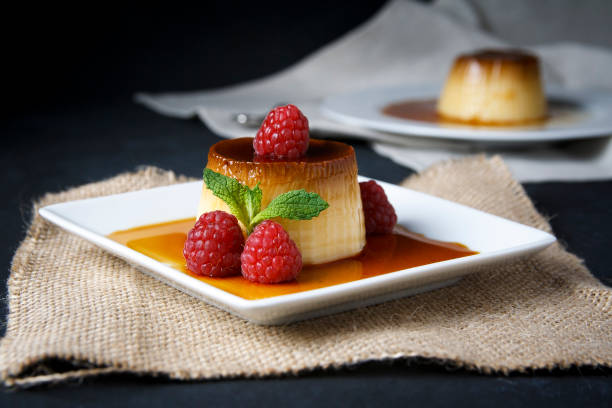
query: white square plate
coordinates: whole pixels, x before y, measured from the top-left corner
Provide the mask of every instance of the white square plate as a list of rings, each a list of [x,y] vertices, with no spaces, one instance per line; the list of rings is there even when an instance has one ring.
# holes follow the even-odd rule
[[[437,240],[463,243],[478,254],[417,267],[323,288],[262,299],[248,300],[214,287],[106,237],[111,232],[151,224],[194,217],[203,182],[193,182],[115,195],[52,205],[40,209],[40,215],[56,225],[87,240],[130,263],[146,273],[190,295],[257,324],[281,324],[382,302],[442,287],[454,283],[461,277],[497,262],[503,262],[539,251],[553,243],[556,238],[545,232],[445,200],[379,181],[398,214],[398,223],[412,231]]]

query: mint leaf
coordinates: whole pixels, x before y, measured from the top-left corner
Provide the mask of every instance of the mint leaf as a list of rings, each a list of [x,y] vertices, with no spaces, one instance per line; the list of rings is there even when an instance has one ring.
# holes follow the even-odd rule
[[[252,232],[254,226],[263,220],[278,217],[296,220],[308,220],[317,216],[329,206],[318,194],[301,190],[294,190],[278,196],[261,212],[262,191],[258,184],[252,189],[242,184],[235,179],[215,172],[207,168],[203,171],[203,178],[207,188],[211,190],[214,195],[224,201],[228,206],[231,212],[247,229],[248,233]]]
[[[207,188],[211,190],[214,195],[224,201],[228,206],[232,214],[248,228],[251,218],[245,204],[244,196],[248,194],[245,190],[251,191],[249,188],[239,183],[237,180],[215,172],[207,168],[204,169],[203,178]],[[250,207],[256,207],[251,203]]]
[[[246,187],[241,191],[242,201],[244,204],[247,216],[251,221],[260,211],[262,196],[262,191],[258,184],[253,189],[249,189],[246,185],[242,187]],[[250,224],[244,224],[248,227]]]
[[[251,227],[266,219],[278,217],[296,220],[308,220],[317,216],[330,205],[322,199],[318,194],[302,190],[295,190],[279,195],[262,211],[257,214],[251,221]]]

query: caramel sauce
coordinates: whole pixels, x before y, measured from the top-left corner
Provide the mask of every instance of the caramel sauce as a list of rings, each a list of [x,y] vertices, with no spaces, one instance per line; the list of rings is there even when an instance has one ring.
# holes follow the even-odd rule
[[[262,284],[250,282],[241,276],[222,278],[214,278],[198,276],[187,270],[182,252],[187,233],[193,226],[195,222],[195,218],[150,225],[114,232],[107,237],[206,283],[246,299],[258,299],[294,293],[340,284],[419,266],[472,255],[477,253],[460,244],[437,241],[408,231],[400,227],[393,234],[373,236],[368,236],[366,246],[360,255],[354,257],[325,264],[304,266],[296,281],[277,284]]]
[[[382,108],[382,113],[388,116],[415,121],[445,125],[461,125],[491,127],[517,127],[533,125],[545,125],[578,118],[577,114],[581,113],[579,106],[570,102],[558,100],[549,101],[549,110],[547,118],[520,122],[516,123],[496,123],[488,122],[484,123],[477,120],[469,121],[462,121],[444,117],[437,112],[437,99],[427,99],[425,100],[409,100],[392,103]]]
[[[459,55],[456,60],[460,62],[465,61],[475,61],[481,63],[486,63],[490,62],[495,63],[501,62],[505,63],[530,64],[538,64],[538,60],[536,56],[526,51],[519,49],[483,49],[468,53]]]

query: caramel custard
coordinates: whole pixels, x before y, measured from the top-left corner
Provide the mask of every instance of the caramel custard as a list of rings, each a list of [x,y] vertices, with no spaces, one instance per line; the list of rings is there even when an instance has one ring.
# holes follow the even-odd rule
[[[357,164],[353,148],[346,144],[334,141],[311,139],[307,153],[304,157],[296,160],[271,160],[259,159],[255,156],[252,137],[220,141],[209,149],[207,168],[235,179],[252,188],[258,183],[263,192],[261,207],[265,208],[273,198],[288,191],[301,189],[319,194],[330,206],[315,218],[301,221],[276,218],[275,220],[283,226],[300,251],[304,265],[325,263],[354,256],[360,253],[365,244],[365,229],[360,191],[357,176]],[[206,212],[219,210],[230,212],[227,204],[214,195],[207,187],[203,186],[198,211],[198,216]]]
[[[477,253],[460,244],[437,241],[410,232],[399,227],[394,234],[368,236],[366,245],[361,253],[349,258],[318,265],[304,266],[296,281],[277,284],[261,284],[248,281],[241,276],[218,278],[201,277],[187,270],[182,252],[188,231],[192,228],[195,222],[193,218],[139,227],[110,234],[109,238],[206,283],[243,298],[253,300],[294,293],[340,284],[419,266],[472,255]]]
[[[545,119],[547,115],[547,105],[540,76],[539,61],[537,57],[520,50],[483,50],[468,54],[461,55],[454,61],[437,105],[437,111],[440,116],[450,120],[471,123],[498,125],[508,125],[526,123]]]

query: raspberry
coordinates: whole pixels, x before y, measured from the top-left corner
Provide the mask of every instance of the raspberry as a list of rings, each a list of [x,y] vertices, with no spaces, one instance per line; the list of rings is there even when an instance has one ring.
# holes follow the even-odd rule
[[[397,217],[394,208],[389,202],[383,188],[371,179],[370,181],[359,183],[360,187],[362,203],[364,212],[366,231],[367,234],[386,234],[391,233],[397,221]]]
[[[253,142],[253,146],[257,156],[270,159],[285,159],[294,160],[304,156],[308,148],[309,142],[309,133],[308,120],[295,105],[289,104],[289,105],[277,107],[270,111],[261,126]]]
[[[244,244],[244,238],[236,217],[223,211],[213,211],[201,215],[189,233],[183,249],[183,254],[186,260],[188,269],[197,275],[215,277],[222,277],[240,274],[240,257]]]
[[[247,280],[263,283],[276,283],[295,279],[302,268],[302,259],[298,248],[280,224],[270,220],[266,220],[257,226],[247,239],[241,258],[242,264],[242,274]]]

